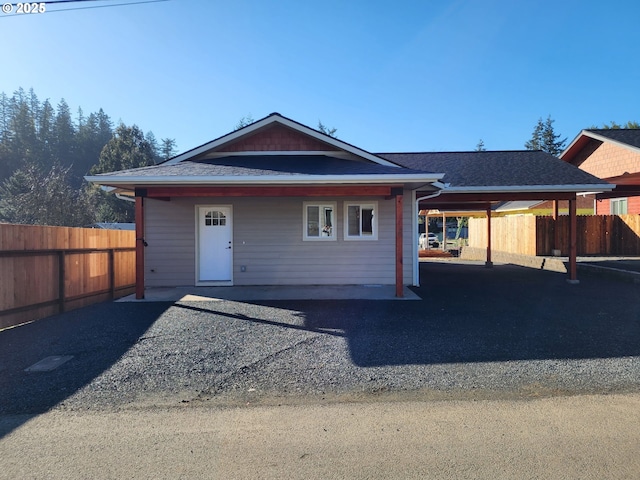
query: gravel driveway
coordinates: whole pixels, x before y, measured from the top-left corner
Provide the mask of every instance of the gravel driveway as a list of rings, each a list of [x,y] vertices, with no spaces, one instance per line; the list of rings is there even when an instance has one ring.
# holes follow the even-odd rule
[[[284,301],[252,302],[225,301],[166,303],[103,303],[0,332],[0,413],[39,413],[54,407],[68,409],[115,409],[123,407],[209,402],[223,404],[296,402],[300,399],[325,400],[401,395],[418,398],[514,398],[563,394],[640,391],[640,286],[605,279],[582,277],[580,285],[569,285],[562,274],[500,264],[492,268],[452,263],[422,263],[421,270],[422,287],[415,290],[423,301]],[[50,355],[73,355],[73,359],[52,372],[26,373],[24,369]]]

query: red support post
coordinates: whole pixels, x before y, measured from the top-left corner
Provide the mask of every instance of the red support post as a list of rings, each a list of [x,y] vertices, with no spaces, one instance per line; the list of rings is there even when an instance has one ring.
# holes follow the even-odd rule
[[[396,194],[395,198],[396,214],[396,239],[395,237],[396,249],[396,297],[403,298],[403,194]]]
[[[552,250],[560,250],[560,232],[558,223],[559,213],[559,201],[554,199],[553,204],[553,208],[552,217],[554,221],[554,241],[553,245]],[[560,255],[561,253],[554,252],[554,253]]]
[[[488,204],[486,208],[487,226],[487,244],[486,259],[485,266],[489,268],[493,266],[492,262],[491,253],[491,204]]]
[[[577,277],[577,215],[576,198],[569,200],[569,244],[569,278],[568,282],[574,284],[580,283]]]
[[[144,299],[144,246],[144,198],[140,196],[135,196],[135,208],[136,250],[136,280],[135,291],[136,299]]]

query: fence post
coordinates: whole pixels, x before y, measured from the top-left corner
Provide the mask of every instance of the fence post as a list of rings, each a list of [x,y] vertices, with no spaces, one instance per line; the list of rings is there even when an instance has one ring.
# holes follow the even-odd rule
[[[58,283],[59,285],[59,312],[62,313],[65,311],[65,300],[66,294],[65,281],[66,277],[65,266],[65,260],[66,256],[64,250],[59,250],[58,253],[59,275]]]
[[[115,254],[113,248],[108,250],[108,268],[109,282],[110,298],[112,301],[115,297],[115,262],[114,258]]]

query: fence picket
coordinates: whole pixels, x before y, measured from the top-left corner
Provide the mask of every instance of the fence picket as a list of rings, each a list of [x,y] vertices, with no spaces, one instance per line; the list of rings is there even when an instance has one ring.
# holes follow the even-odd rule
[[[559,249],[562,255],[568,255],[569,245],[569,217],[565,215],[555,220],[551,217],[543,216],[523,215],[525,216],[508,216],[492,218],[492,250],[516,254],[545,256],[551,255],[553,249]],[[577,255],[640,255],[640,215],[591,215],[593,216],[577,216]],[[469,247],[486,248],[487,242],[486,238],[487,222],[486,218],[469,218]],[[559,245],[554,245],[554,229],[558,229]]]
[[[16,325],[66,310],[132,293],[135,281],[135,232],[59,227],[0,224],[0,328]]]

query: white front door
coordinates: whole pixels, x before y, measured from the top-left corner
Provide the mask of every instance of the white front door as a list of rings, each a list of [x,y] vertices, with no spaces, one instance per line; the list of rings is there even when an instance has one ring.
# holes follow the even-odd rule
[[[230,283],[232,279],[232,210],[230,206],[198,206],[198,278],[198,282],[219,282]]]

